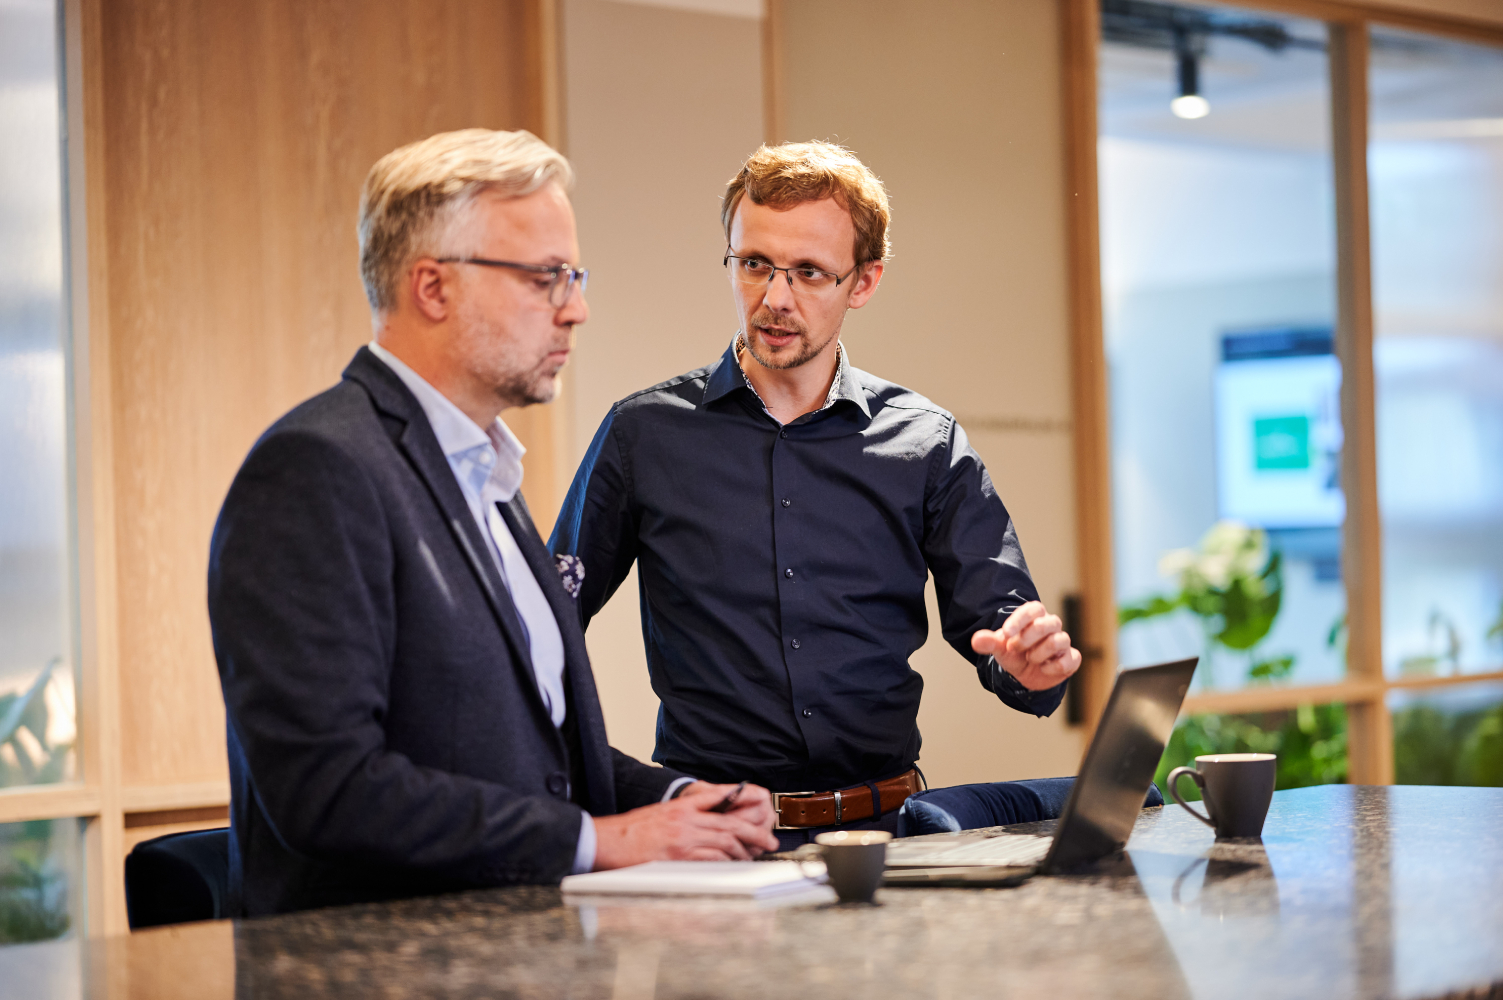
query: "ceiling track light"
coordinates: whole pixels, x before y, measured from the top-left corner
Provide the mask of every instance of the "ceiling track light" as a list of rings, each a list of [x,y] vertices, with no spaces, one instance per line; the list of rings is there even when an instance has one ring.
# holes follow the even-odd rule
[[[1175,53],[1179,96],[1171,100],[1171,111],[1182,119],[1200,119],[1210,113],[1210,104],[1200,93],[1200,66],[1210,37],[1239,39],[1276,54],[1292,49],[1325,52],[1327,47],[1324,39],[1298,37],[1278,20],[1203,9],[1155,0],[1098,0],[1100,5],[1102,38],[1108,42]],[[1384,44],[1380,35],[1371,44]]]
[[[1182,119],[1198,119],[1210,114],[1210,104],[1200,93],[1199,68],[1205,40],[1192,38],[1191,33],[1182,26],[1174,25],[1174,49],[1176,57],[1179,95],[1170,104],[1172,113]]]

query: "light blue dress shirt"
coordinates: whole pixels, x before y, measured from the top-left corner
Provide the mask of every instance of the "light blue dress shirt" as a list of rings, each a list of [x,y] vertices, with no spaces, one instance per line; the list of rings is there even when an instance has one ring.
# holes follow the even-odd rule
[[[389,351],[372,340],[367,347],[396,374],[417,399],[426,416],[506,584],[527,634],[535,677],[554,726],[563,725],[567,709],[563,684],[564,652],[562,639],[553,611],[495,504],[510,502],[522,484],[524,446],[498,417],[490,427],[483,430],[450,400]],[[584,811],[573,871],[577,874],[593,870],[597,840],[592,818]]]

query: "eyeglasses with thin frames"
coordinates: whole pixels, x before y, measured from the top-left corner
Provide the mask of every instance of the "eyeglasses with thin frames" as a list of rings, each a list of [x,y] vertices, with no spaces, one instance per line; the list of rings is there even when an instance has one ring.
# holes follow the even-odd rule
[[[791,267],[777,267],[760,258],[738,256],[731,253],[728,246],[722,264],[730,267],[733,275],[745,285],[770,284],[779,271],[785,272],[791,290],[818,295],[838,287],[863,265],[857,264],[844,274],[840,275],[807,265]]]
[[[459,263],[517,270],[541,275],[546,274],[552,277],[548,290],[548,302],[556,309],[561,309],[569,300],[573,287],[577,284],[582,295],[585,291],[589,275],[588,269],[577,269],[562,265],[529,264],[474,257],[436,258],[437,263]]]

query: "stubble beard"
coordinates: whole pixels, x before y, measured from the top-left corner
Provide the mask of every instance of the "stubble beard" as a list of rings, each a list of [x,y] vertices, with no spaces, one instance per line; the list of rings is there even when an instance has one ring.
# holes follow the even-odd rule
[[[550,364],[545,357],[538,365],[526,370],[506,366],[504,362],[496,367],[491,377],[497,396],[511,406],[524,406],[549,403],[556,397],[560,372],[563,366]]]
[[[504,330],[498,325],[470,316],[465,326],[462,348],[471,360],[469,367],[473,376],[491,389],[504,408],[550,403],[558,392],[558,376],[563,366],[551,363],[546,354],[530,367],[518,365],[518,351]],[[549,344],[550,353],[556,346]]]
[[[765,325],[774,325],[786,328],[797,335],[796,350],[788,354],[775,356],[768,352],[754,336],[746,335],[744,339],[747,350],[762,367],[772,370],[788,370],[804,365],[818,356],[833,338],[834,333],[822,343],[816,345],[811,341],[807,328],[800,322],[790,317],[778,317],[763,306],[749,319],[748,328],[753,331]]]

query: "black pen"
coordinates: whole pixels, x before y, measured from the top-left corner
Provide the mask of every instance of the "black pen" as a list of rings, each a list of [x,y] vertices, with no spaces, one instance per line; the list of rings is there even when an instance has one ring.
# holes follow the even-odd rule
[[[707,811],[714,813],[727,813],[732,809],[739,795],[746,786],[748,782],[743,780],[717,804]]]

